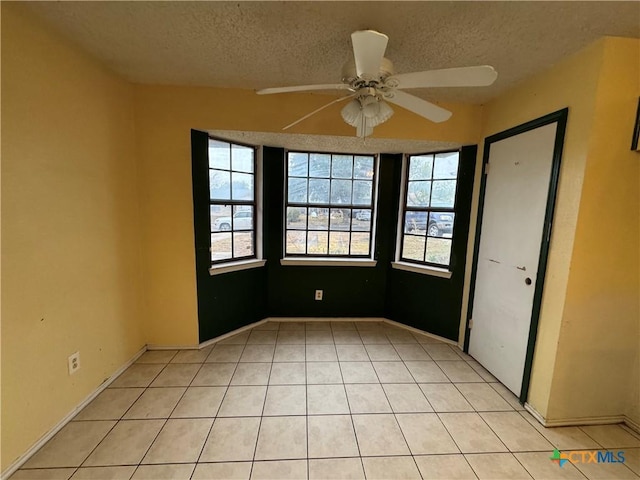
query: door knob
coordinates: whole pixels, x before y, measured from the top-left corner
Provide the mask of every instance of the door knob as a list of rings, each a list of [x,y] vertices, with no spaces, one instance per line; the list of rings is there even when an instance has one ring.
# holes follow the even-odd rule
[[[527,285],[531,285],[532,283],[532,282],[531,278],[527,277],[525,280],[525,284]]]

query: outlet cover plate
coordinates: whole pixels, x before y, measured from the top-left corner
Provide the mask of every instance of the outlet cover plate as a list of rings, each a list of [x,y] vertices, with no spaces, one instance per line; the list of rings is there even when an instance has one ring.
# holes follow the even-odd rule
[[[68,357],[68,367],[69,375],[72,375],[76,373],[80,368],[80,356],[79,352],[74,353]]]

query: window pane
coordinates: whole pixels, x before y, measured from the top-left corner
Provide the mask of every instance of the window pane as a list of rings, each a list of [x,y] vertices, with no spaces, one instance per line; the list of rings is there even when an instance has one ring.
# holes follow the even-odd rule
[[[448,266],[450,262],[451,245],[452,241],[448,239],[427,238],[426,259],[427,262]]]
[[[353,205],[371,205],[372,195],[372,181],[353,181]]]
[[[435,237],[443,237],[450,238],[452,237],[454,221],[454,213],[450,212],[431,212],[429,218],[429,227],[427,232],[428,236]]]
[[[309,179],[309,203],[324,203],[328,204],[329,202],[330,180],[314,179]]]
[[[331,209],[330,222],[330,230],[349,230],[350,226],[350,209]]]
[[[288,178],[288,201],[296,203],[307,203],[307,178]]]
[[[254,149],[247,147],[233,144],[232,147],[232,170],[250,173],[253,173],[254,161],[253,163],[254,155]]]
[[[336,204],[351,204],[351,194],[352,182],[349,180],[331,180],[331,203]]]
[[[409,180],[427,180],[432,178],[433,155],[427,156],[418,156],[410,157],[409,176]]]
[[[353,156],[349,155],[332,155],[332,170],[331,174],[332,178],[352,178]]]
[[[331,154],[315,154],[311,153],[309,161],[309,176],[314,177],[329,178],[330,174],[331,162]]]
[[[404,229],[405,233],[411,233],[419,235],[425,235],[426,230],[427,226],[427,212],[407,211],[405,215],[405,222]]]
[[[211,245],[211,261],[215,262],[239,258],[255,257],[255,185],[254,165],[255,152],[253,148],[213,139],[209,139],[208,151],[209,157],[209,170]],[[230,202],[243,204],[230,206]]]
[[[354,178],[359,179],[366,179],[371,180],[373,177],[373,157],[354,156]]]
[[[219,170],[209,170],[210,192],[210,199],[215,200],[231,200],[231,189],[230,172],[227,172]]]
[[[286,231],[286,254],[305,254],[306,233],[305,231]]]
[[[402,258],[419,261],[424,261],[425,237],[421,236],[405,235],[403,241]]]
[[[254,200],[254,184],[253,186],[254,176],[251,174],[232,172],[232,200]]]
[[[285,254],[330,255],[370,255],[373,204],[373,182],[375,175],[375,156],[364,155],[290,152],[287,158],[287,214],[285,240]],[[304,253],[302,247],[291,244],[296,239],[301,241],[302,237],[296,237],[296,233],[302,234],[306,229]],[[353,245],[351,239],[351,230],[357,231],[358,235],[354,238],[357,244]],[[295,209],[295,204],[300,205],[301,209]]]
[[[291,152],[288,159],[288,176],[307,176],[308,170],[308,154],[305,153]]]
[[[209,146],[208,150],[209,156],[209,168],[224,169],[230,169],[230,143],[209,139]]]
[[[228,259],[232,258],[231,245],[231,232],[227,232],[223,233],[211,233],[211,260],[214,261]]]
[[[442,207],[453,208],[455,200],[456,180],[447,180],[445,181],[433,181],[431,204],[432,207]]]
[[[233,254],[234,258],[241,257],[254,256],[253,247],[253,232],[234,232],[233,235]]]
[[[231,226],[232,222],[231,217],[231,207],[228,205],[210,205],[211,231],[227,231],[231,230]]]
[[[253,207],[245,206],[234,206],[233,226],[233,230],[253,230]]]
[[[351,255],[368,255],[369,253],[370,233],[351,233]]]
[[[307,209],[302,207],[287,207],[287,229],[306,229],[306,221]]]
[[[328,232],[310,231],[307,235],[307,253],[315,255],[324,255],[328,254]]]
[[[354,210],[355,213],[352,219],[352,229],[362,231],[370,231],[371,227],[371,210],[367,209],[360,210]]]
[[[329,222],[329,209],[325,208],[310,208],[309,210],[308,225],[309,230],[328,230]]]
[[[429,202],[431,187],[431,181],[408,181],[407,200],[407,206],[421,206],[425,207],[429,206]]]
[[[329,255],[349,255],[349,244],[350,232],[329,232]]]
[[[451,152],[450,153],[436,154],[435,158],[433,179],[457,179],[459,152]]]

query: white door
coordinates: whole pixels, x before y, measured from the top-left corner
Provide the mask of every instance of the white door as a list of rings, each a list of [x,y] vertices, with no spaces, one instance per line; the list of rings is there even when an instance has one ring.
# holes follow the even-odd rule
[[[531,320],[545,214],[548,196],[557,126],[555,122],[490,144],[488,172],[487,176],[472,315],[472,327],[470,335],[469,353],[511,391],[520,396]]]

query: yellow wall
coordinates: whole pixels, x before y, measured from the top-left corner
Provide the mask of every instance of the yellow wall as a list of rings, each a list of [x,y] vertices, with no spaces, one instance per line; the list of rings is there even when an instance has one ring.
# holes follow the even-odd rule
[[[132,86],[118,79],[37,22],[18,5],[2,1],[2,230],[2,412],[2,471],[14,461],[138,351],[144,344],[140,320],[140,263]],[[67,374],[67,356],[79,349],[82,367],[73,377]]]
[[[2,249],[2,471],[145,344],[195,345],[198,341],[191,186],[190,128],[273,131],[327,102],[331,97],[309,94],[258,97],[252,91],[210,88],[133,86],[117,78],[11,3],[2,2],[2,219],[4,230]],[[639,250],[638,157],[627,151],[635,101],[628,100],[637,95],[637,43],[607,38],[515,88],[483,109],[475,106],[444,105],[455,112],[451,121],[437,126],[397,108],[393,120],[377,128],[375,136],[469,143],[566,106],[570,109],[552,243],[529,401],[544,415],[555,419],[567,414],[568,401],[581,402],[592,390],[591,369],[603,355],[620,354],[606,363],[610,367],[639,357],[629,338],[638,337]],[[294,133],[353,135],[353,130],[339,120],[339,104],[290,130]],[[627,368],[632,392],[616,405],[637,420],[631,395],[638,393],[638,373]],[[80,349],[83,367],[71,378],[66,371],[66,357]],[[584,414],[601,415],[608,397],[585,403]],[[602,229],[601,216],[616,220],[614,241]],[[572,378],[574,358],[585,360],[578,376]],[[566,390],[566,381],[583,393],[577,400]],[[604,381],[609,369],[598,368],[596,378]],[[605,250],[609,256],[593,254]]]
[[[604,43],[603,62],[598,83],[592,130],[589,140],[587,160],[557,355],[547,416],[549,420],[598,416],[614,416],[626,412],[640,425],[638,389],[638,351],[640,340],[640,154],[629,150],[640,89],[640,41],[632,39],[608,38]],[[629,396],[635,391],[635,401]]]
[[[553,422],[583,418],[627,415],[639,424],[639,369],[638,364],[640,308],[639,298],[640,286],[640,157],[630,150],[631,132],[640,89],[639,42],[633,39],[605,38],[525,82],[486,106],[483,133],[485,137],[565,107],[569,109],[557,202],[528,401],[547,420]]]
[[[332,99],[326,95],[306,94],[259,96],[252,91],[229,89],[149,86],[137,85],[136,90],[136,129],[140,178],[141,216],[142,220],[146,315],[145,333],[149,344],[192,345],[198,342],[192,198],[190,129],[211,130],[216,129],[279,132],[283,126],[326,103]],[[393,120],[375,129],[375,136],[382,137],[458,142],[462,144],[476,144],[480,135],[481,107],[465,105],[444,105],[455,113],[451,120],[441,124],[434,124],[396,107]],[[355,131],[341,120],[339,103],[291,129],[291,133],[338,135],[353,135]]]
[[[547,271],[529,394],[529,403],[544,416],[547,410],[566,289],[573,246],[574,234],[578,213],[589,139],[593,120],[598,75],[602,62],[603,42],[598,42],[548,70],[533,77],[486,106],[483,127],[483,138],[569,106],[569,111],[555,214]],[[479,148],[478,167],[482,165],[482,148]],[[480,169],[477,173],[476,191],[479,187]],[[476,192],[473,211],[477,208],[477,196]]]

